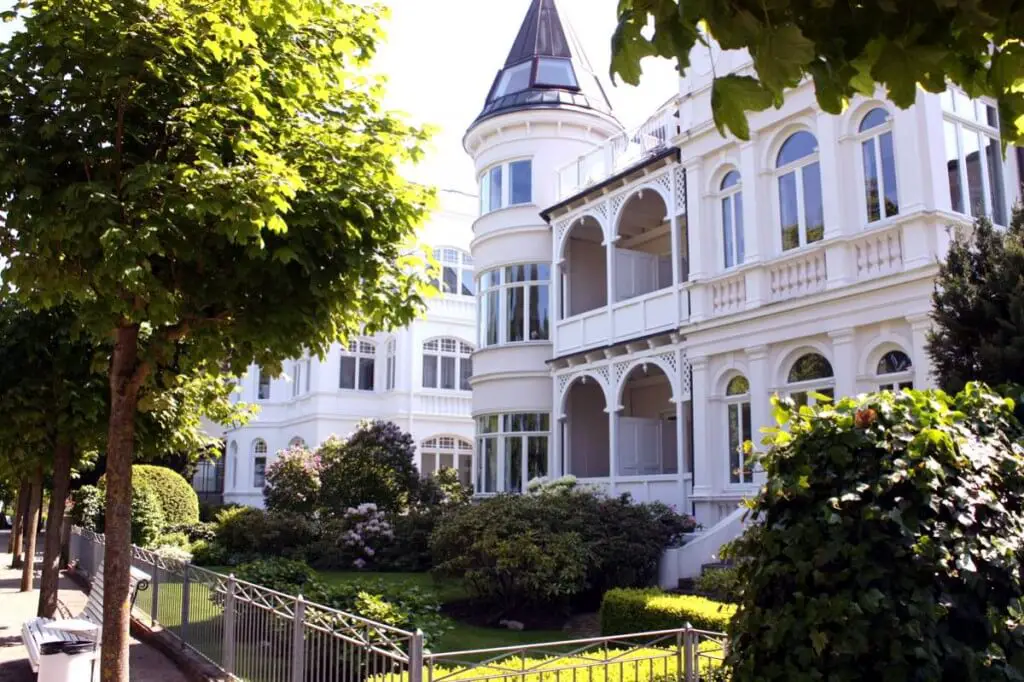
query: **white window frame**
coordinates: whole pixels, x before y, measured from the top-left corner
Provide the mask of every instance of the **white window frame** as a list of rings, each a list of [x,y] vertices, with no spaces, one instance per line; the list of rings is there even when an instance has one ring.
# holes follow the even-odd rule
[[[482,171],[478,177],[478,184],[480,201],[479,212],[481,216],[492,212],[511,207],[533,205],[535,201],[535,184],[533,161],[532,157],[512,158],[499,164],[493,164]],[[511,165],[521,162],[530,162],[530,197],[528,201],[512,202],[512,184]],[[490,179],[491,171],[496,168],[501,168],[502,186],[498,206],[490,206],[488,202],[490,198]]]
[[[723,399],[725,424],[724,432],[726,439],[726,475],[727,484],[732,487],[747,487],[753,484],[754,466],[749,466],[750,474],[748,479],[744,474],[748,468],[748,455],[744,449],[744,443],[748,440],[753,440],[753,433],[751,399],[749,388],[749,381],[745,375],[739,374],[733,374],[726,383],[726,392]],[[732,449],[730,423],[730,413],[734,408],[737,414],[739,475],[737,480],[733,480]],[[737,379],[742,379],[747,382],[747,391],[742,393],[729,394],[729,386]],[[750,432],[751,437],[747,439],[742,438],[745,430]],[[747,424],[744,420],[744,404],[747,408]]]
[[[716,199],[719,229],[719,239],[721,243],[722,265],[723,269],[727,270],[743,265],[745,258],[745,236],[743,232],[743,217],[742,213],[743,197],[743,178],[738,169],[730,168],[722,174]],[[728,253],[728,245],[725,239],[725,232],[726,204],[728,200],[732,221],[731,227],[732,235],[732,254]],[[721,185],[734,172],[740,179],[733,185],[723,189]],[[737,211],[736,206],[738,196],[741,208]],[[728,256],[732,256],[733,264],[728,264]],[[739,220],[739,226],[737,229],[737,216]],[[739,249],[742,242],[743,250]]]
[[[258,401],[267,401],[271,400],[272,394],[272,377],[261,367],[257,367],[257,388],[256,397]]]
[[[444,246],[433,249],[433,257],[438,263],[440,269],[438,279],[435,285],[440,292],[446,296],[474,297],[476,293],[477,283],[474,273],[473,260],[470,254],[463,250],[456,247]],[[445,290],[444,272],[446,268],[455,271],[457,291],[451,292]],[[468,294],[461,294],[464,278],[468,278],[474,291]]]
[[[231,441],[229,448],[229,461],[231,468],[231,484],[232,490],[237,490],[238,456],[238,446],[237,441]]]
[[[477,288],[478,293],[477,308],[478,331],[477,348],[507,346],[512,345],[550,343],[552,335],[553,311],[551,300],[551,263],[523,263],[508,265],[481,272],[478,277]],[[543,338],[531,339],[529,327],[532,310],[530,300],[530,288],[546,287],[546,295],[548,300],[547,329],[547,337]],[[523,340],[508,341],[509,332],[508,290],[522,287],[524,299],[524,318]],[[487,321],[483,308],[483,303],[488,294],[493,292],[498,292],[498,322],[497,339],[495,343],[487,343]],[[509,281],[509,270],[520,268],[547,268],[547,279]],[[484,279],[496,272],[499,282],[485,289],[483,285]]]
[[[386,356],[385,369],[385,391],[393,391],[396,386],[396,339],[392,337],[386,342],[385,351]]]
[[[831,390],[835,401],[836,382],[834,366],[826,355],[817,350],[807,350],[794,358],[787,370],[786,394],[795,400],[798,393],[807,393],[807,406],[816,405],[817,401],[810,393],[815,392],[821,393]],[[832,371],[832,376],[794,382],[789,382],[789,376],[796,364],[804,357],[812,354],[819,355],[825,359]]]
[[[899,348],[888,348],[879,356],[874,368],[874,380],[876,383],[879,391],[890,391],[895,392],[905,389],[913,389],[914,373],[913,359],[910,354]],[[878,370],[887,356],[894,351],[905,356],[910,362],[909,368],[901,372],[883,373]]]
[[[459,475],[459,479],[464,485],[473,486],[473,463],[474,457],[473,442],[462,437],[445,435],[432,437],[423,441],[420,445],[420,474],[424,478],[441,470],[441,456],[450,454],[452,458],[452,467]],[[463,479],[462,474],[464,470],[461,465],[468,461],[468,480]],[[424,465],[429,457],[433,465],[429,472]]]
[[[444,391],[470,391],[469,387],[463,387],[462,380],[464,366],[468,364],[471,370],[471,356],[474,351],[473,346],[455,337],[437,337],[424,342],[422,349],[422,356],[423,370],[421,374],[421,388]],[[455,388],[442,388],[441,384],[443,357],[454,358]],[[429,362],[434,364],[434,376],[436,380],[436,385],[430,386],[426,384],[426,368]]]
[[[984,159],[981,143],[982,136],[987,137],[996,145],[1000,145],[1000,130],[980,121],[979,107],[994,107],[998,118],[998,107],[994,101],[984,97],[971,99],[959,88],[950,84],[945,92],[940,95],[940,102],[943,113],[943,164],[949,151],[945,148],[945,121],[952,123],[956,131],[958,170],[962,211],[957,211],[954,207],[950,196],[950,210],[974,219],[973,209],[970,203],[970,191],[964,145],[965,133],[977,135],[979,146],[979,162],[983,164],[980,174],[982,183],[983,214],[995,224],[1006,227],[1004,223],[997,222],[994,215],[992,203],[993,199],[987,163]],[[1000,150],[999,162],[1001,166],[1002,192],[1002,213],[1005,223],[1009,223],[1011,215],[1007,177],[1007,169]],[[957,103],[961,101],[958,96],[968,101],[962,103],[972,106],[974,114],[970,117],[959,112]],[[948,170],[944,170],[942,176],[947,179],[946,183],[948,188]]]
[[[776,151],[773,160],[773,203],[775,207],[776,240],[779,254],[793,252],[824,240],[824,233],[827,228],[825,224],[824,188],[821,178],[820,143],[813,131],[801,128],[788,133]],[[822,202],[822,238],[811,242],[807,241],[807,228],[806,205],[804,191],[804,168],[816,163],[818,164],[819,174],[819,190]],[[795,184],[798,222],[798,245],[789,249],[785,248],[783,236],[781,191],[781,179],[790,173],[794,174],[796,180]],[[813,153],[795,160],[783,166],[778,166],[778,157],[786,143],[795,135],[805,131],[815,139],[816,149]]]
[[[375,392],[377,384],[376,373],[376,345],[373,341],[361,340],[350,340],[347,347],[343,347],[341,351],[341,357],[355,357],[354,369],[355,375],[352,387],[341,388],[341,372],[343,364],[339,359],[338,386],[340,391]],[[373,387],[360,387],[360,378],[362,374],[362,367],[365,362],[373,362]]]
[[[303,361],[299,360],[294,362],[293,366],[292,389],[292,397],[294,398],[299,396],[302,392]]]
[[[473,477],[476,494],[488,495],[513,491],[509,487],[506,474],[507,443],[512,440],[519,439],[521,448],[520,475],[521,492],[526,493],[529,482],[529,438],[544,438],[546,451],[545,464],[546,476],[552,472],[551,451],[552,434],[551,429],[551,414],[546,412],[529,413],[499,413],[480,415],[476,421],[476,451],[478,456],[474,458],[474,465]],[[486,469],[485,444],[488,440],[495,442],[497,453],[497,463],[498,469],[495,476],[495,490],[487,490],[485,478]],[[542,427],[546,421],[547,429],[527,430],[516,430],[512,428],[514,419],[521,416],[533,416]]]
[[[857,121],[858,131],[855,137],[857,148],[857,162],[860,170],[861,188],[861,210],[863,225],[875,225],[899,215],[900,201],[900,182],[896,158],[895,136],[893,125],[894,117],[892,112],[884,105],[878,103],[866,109]],[[878,174],[879,218],[872,220],[868,208],[866,167],[864,161],[864,144],[873,139],[875,165]],[[892,174],[896,185],[897,211],[891,215],[887,214],[885,198],[887,190],[881,145],[881,137],[888,133],[893,147]],[[860,132],[860,127],[868,115],[879,109],[886,113],[887,119],[884,123]]]
[[[251,447],[253,466],[253,470],[252,487],[256,489],[262,489],[265,485],[268,448],[266,441],[261,438],[257,438],[253,440]]]

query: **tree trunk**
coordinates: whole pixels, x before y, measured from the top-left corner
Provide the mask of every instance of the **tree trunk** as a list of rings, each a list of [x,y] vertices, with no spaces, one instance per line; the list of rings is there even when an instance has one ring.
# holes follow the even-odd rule
[[[41,503],[42,491],[42,468],[39,467],[33,479],[30,497],[30,505],[24,522],[26,531],[24,550],[24,560],[20,588],[21,592],[32,591],[33,585],[36,545],[39,527],[38,518],[38,509]]]
[[[131,559],[131,500],[132,496],[131,469],[133,455],[135,420],[139,388],[145,375],[138,361],[138,326],[117,328],[110,372],[111,406],[109,421],[106,469],[106,501],[103,620],[101,644],[101,682],[128,682],[128,654],[130,613],[129,594]]]
[[[22,523],[24,510],[28,500],[29,487],[25,481],[19,487],[19,492],[12,516],[12,524],[8,547],[8,553],[12,554],[13,559],[11,568],[19,568],[20,557],[22,542]]]
[[[45,541],[42,575],[40,583],[40,594],[37,615],[53,619],[57,609],[59,575],[61,564],[61,555],[65,506],[69,491],[72,460],[72,445],[68,443],[59,443],[54,450],[53,477],[53,485],[46,524]]]

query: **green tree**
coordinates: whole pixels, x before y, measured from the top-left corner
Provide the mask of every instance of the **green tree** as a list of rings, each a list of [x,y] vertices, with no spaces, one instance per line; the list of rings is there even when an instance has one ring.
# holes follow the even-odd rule
[[[723,2],[716,0],[618,0],[618,25],[612,40],[612,73],[635,85],[641,76],[641,60],[651,55],[676,60],[681,74],[690,64],[690,50],[709,34],[724,49],[749,49],[757,77],[728,74],[714,79],[711,97],[714,120],[718,128],[745,140],[750,135],[745,113],[782,105],[783,90],[797,86],[805,76],[813,79],[819,105],[828,113],[839,114],[854,94],[873,95],[877,83],[883,85],[893,103],[904,108],[914,103],[917,85],[932,93],[944,91],[947,78],[958,85],[971,97],[992,96],[999,104],[1004,142],[1019,143],[1024,137],[1024,46],[1020,39],[1024,27],[1024,5],[990,0],[923,2],[919,0],[866,0],[854,3],[829,0],[783,0]]]
[[[1024,323],[1024,209],[1017,207],[1007,230],[995,229],[989,220],[981,217],[971,230],[955,232],[945,262],[941,264],[934,291],[932,316],[935,326],[928,338],[928,351],[932,359],[938,384],[949,393],[959,391],[970,381],[981,381],[993,386],[1008,384],[1024,384]]]
[[[0,254],[8,259],[5,277],[29,305],[46,308],[72,299],[93,337],[113,343],[109,368],[110,408],[107,448],[107,532],[101,676],[105,682],[127,682],[131,470],[137,412],[177,386],[178,377],[216,371],[221,364],[239,375],[253,360],[272,372],[307,348],[321,356],[339,338],[408,323],[422,308],[423,296],[431,290],[422,255],[411,243],[432,194],[400,178],[398,165],[417,158],[424,134],[381,109],[382,84],[365,70],[381,37],[382,6],[326,0],[139,0],[30,1],[25,3],[24,28],[0,48],[0,208],[6,215],[6,229],[0,236]]]

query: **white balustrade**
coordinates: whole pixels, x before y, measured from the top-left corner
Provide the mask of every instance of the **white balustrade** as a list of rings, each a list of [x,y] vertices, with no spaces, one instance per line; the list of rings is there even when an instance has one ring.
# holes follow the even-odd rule
[[[903,256],[902,227],[898,225],[886,229],[873,231],[852,243],[852,250],[855,260],[856,279],[868,279],[895,272],[901,271],[903,267]]]
[[[469,391],[463,392],[454,392],[450,394],[440,393],[420,393],[415,395],[415,412],[421,414],[462,416],[470,414],[472,410],[472,397]]]
[[[607,306],[582,313],[556,323],[556,341],[555,348],[556,356],[598,346],[606,345],[609,341],[608,317]]]
[[[781,261],[770,264],[768,270],[769,297],[773,302],[807,295],[825,290],[827,280],[827,273],[824,248],[817,248],[813,250],[801,250],[793,256]]]
[[[721,315],[737,312],[744,309],[746,302],[746,276],[743,272],[729,277],[710,282],[711,298],[711,315]]]
[[[614,304],[613,309],[615,340],[619,341],[644,336],[653,332],[676,328],[681,324],[676,314],[675,305],[675,292],[670,287],[652,292]]]

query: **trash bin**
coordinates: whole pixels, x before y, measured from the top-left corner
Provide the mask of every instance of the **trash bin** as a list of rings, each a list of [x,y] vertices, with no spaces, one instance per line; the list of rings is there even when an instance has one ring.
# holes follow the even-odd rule
[[[60,641],[43,643],[40,648],[40,663],[38,673],[38,682],[91,682],[93,678],[94,655],[96,644],[91,641]]]

